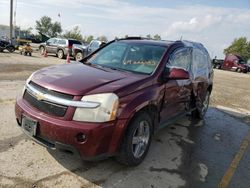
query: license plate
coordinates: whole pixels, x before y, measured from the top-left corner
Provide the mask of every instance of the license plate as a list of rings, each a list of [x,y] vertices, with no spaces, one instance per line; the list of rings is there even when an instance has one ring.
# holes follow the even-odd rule
[[[22,117],[22,122],[21,126],[25,132],[31,136],[35,136],[36,134],[37,125],[37,121],[32,119],[25,116]]]

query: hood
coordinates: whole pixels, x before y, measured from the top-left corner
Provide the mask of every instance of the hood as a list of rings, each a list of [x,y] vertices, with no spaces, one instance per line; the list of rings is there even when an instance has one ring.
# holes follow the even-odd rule
[[[49,67],[40,70],[36,72],[33,76],[31,80],[37,84],[43,87],[56,91],[63,93],[74,95],[84,95],[89,93],[92,94],[94,90],[96,93],[113,92],[117,91],[123,87],[142,80],[148,77],[144,75],[140,75],[124,72],[103,68],[98,68],[82,64],[83,63],[73,63],[71,64],[67,64]]]

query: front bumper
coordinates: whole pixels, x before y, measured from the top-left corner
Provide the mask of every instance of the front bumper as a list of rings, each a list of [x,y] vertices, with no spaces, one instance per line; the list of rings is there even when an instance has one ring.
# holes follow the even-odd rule
[[[97,158],[100,156],[110,156],[115,154],[118,150],[127,120],[117,120],[112,122],[102,123],[92,123],[72,121],[59,118],[45,114],[30,106],[26,101],[21,98],[17,98],[15,109],[16,116],[18,124],[21,125],[22,115],[33,119],[38,122],[37,128],[36,135],[31,137],[36,141],[41,144],[52,149],[67,149],[73,152],[77,151],[83,159],[90,160]],[[87,137],[84,141],[80,142],[77,138],[78,134],[83,134]]]

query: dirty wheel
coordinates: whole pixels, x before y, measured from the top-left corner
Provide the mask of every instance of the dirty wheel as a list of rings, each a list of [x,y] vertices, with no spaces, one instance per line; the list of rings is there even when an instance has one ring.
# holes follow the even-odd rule
[[[152,121],[149,115],[145,112],[140,112],[133,120],[130,124],[125,135],[120,151],[119,155],[117,156],[117,160],[121,163],[130,166],[134,166],[138,165],[142,162],[146,155],[148,151],[151,142],[152,130],[153,130]]]
[[[76,56],[75,57],[76,61],[81,61],[83,59],[83,55],[82,52],[77,52]]]
[[[217,70],[218,69],[221,69],[221,66],[220,65],[216,65]]]
[[[203,119],[206,113],[209,106],[210,94],[209,90],[208,92],[207,90],[205,98],[200,109],[196,109],[193,111],[192,112],[192,117],[200,119]]]
[[[57,55],[59,59],[63,59],[64,58],[64,54],[63,50],[58,50]]]
[[[236,71],[239,73],[241,73],[241,69],[239,67]]]

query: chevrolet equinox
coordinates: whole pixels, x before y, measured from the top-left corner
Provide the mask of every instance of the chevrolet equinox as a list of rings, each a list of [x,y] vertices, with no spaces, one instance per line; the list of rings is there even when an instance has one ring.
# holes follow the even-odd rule
[[[131,166],[139,165],[147,155],[154,133],[185,114],[190,114],[195,118],[203,118],[209,106],[209,99],[213,84],[213,72],[209,55],[207,51],[202,44],[188,41],[158,41],[135,37],[113,40],[89,55],[79,63],[65,64],[44,68],[33,73],[28,79],[25,85],[22,96],[17,97],[15,111],[18,124],[25,133],[39,143],[53,149],[62,149],[77,153],[85,160],[92,160],[114,155],[119,162]]]

